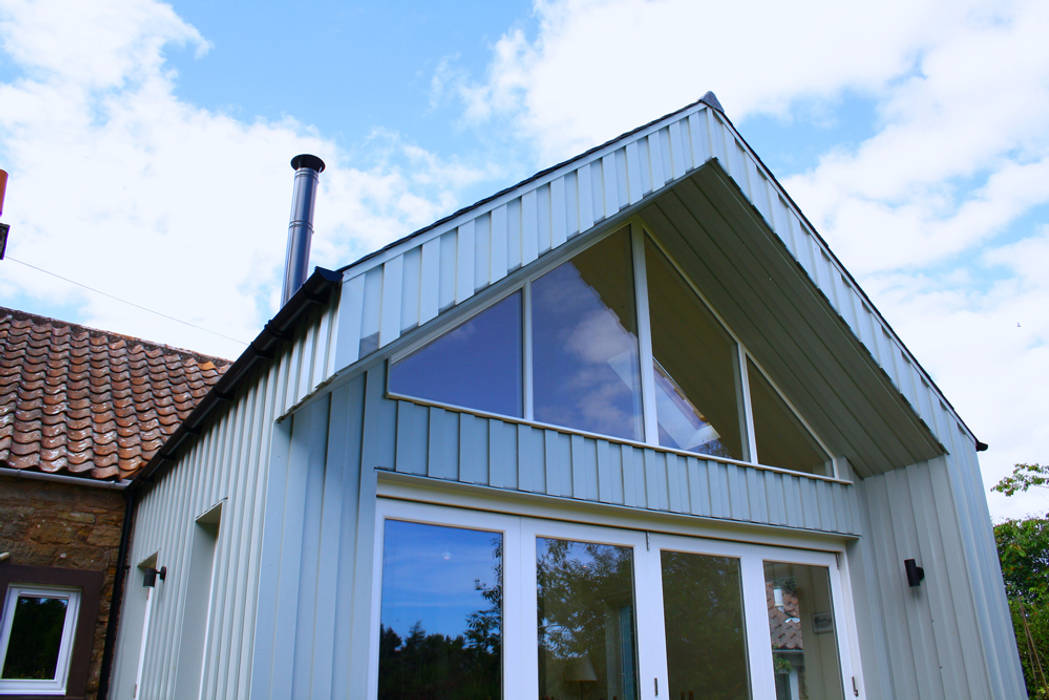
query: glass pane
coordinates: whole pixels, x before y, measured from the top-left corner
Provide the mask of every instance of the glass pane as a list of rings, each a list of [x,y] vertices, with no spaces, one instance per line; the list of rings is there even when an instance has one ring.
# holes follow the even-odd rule
[[[564,698],[599,698],[633,700],[638,697],[637,687],[632,558],[632,549],[617,546],[540,538],[537,542],[537,572],[539,667],[539,697],[545,700],[560,700]]]
[[[755,435],[757,446],[757,461],[762,464],[787,468],[822,475],[832,475],[831,459],[797,418],[759,370],[748,358],[748,374],[755,428]]]
[[[470,700],[484,700],[501,697],[502,574],[502,535],[498,533],[392,520],[386,520],[383,555],[379,667],[379,698],[394,700],[455,697]]]
[[[661,445],[696,452],[743,460],[736,344],[659,249],[646,238],[645,244],[659,437]]]
[[[68,604],[68,599],[25,595],[20,595],[15,604],[10,636],[2,674],[3,679],[29,679],[48,680],[56,677],[58,659]]]
[[[469,408],[518,417],[522,416],[522,350],[521,295],[518,291],[391,366],[389,384],[391,392]]]
[[[749,698],[749,682],[739,564],[738,559],[663,551],[661,557],[667,656],[670,692],[669,697],[717,700],[735,700]]]
[[[638,440],[642,439],[642,416],[636,318],[629,234],[625,228],[533,282],[533,342],[534,416],[536,420],[597,433]]]
[[[828,571],[825,567],[769,562],[764,564],[777,700],[842,700],[843,692]]]

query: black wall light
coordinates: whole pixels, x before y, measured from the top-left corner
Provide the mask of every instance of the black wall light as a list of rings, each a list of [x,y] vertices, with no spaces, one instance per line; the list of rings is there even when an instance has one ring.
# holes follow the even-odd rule
[[[159,568],[159,570],[153,567],[144,570],[143,575],[143,587],[154,587],[158,576],[158,574],[161,581],[165,581],[167,572],[166,566]]]
[[[911,587],[918,587],[925,576],[924,569],[916,564],[915,559],[906,559],[904,562],[905,569],[908,582]]]

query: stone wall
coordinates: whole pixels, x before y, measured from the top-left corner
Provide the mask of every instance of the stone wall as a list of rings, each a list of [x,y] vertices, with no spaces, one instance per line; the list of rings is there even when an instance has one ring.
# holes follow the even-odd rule
[[[124,509],[124,499],[120,491],[17,477],[0,476],[0,552],[9,552],[9,558],[0,565],[41,566],[104,572],[104,580],[95,627],[87,689],[87,698],[96,698],[101,662],[115,576]]]

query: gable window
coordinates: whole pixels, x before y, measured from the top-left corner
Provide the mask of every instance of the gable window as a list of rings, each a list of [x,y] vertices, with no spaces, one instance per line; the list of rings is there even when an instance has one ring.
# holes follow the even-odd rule
[[[391,366],[389,385],[391,391],[447,404],[516,417],[522,417],[522,341],[521,292],[515,292]]]
[[[758,453],[765,464],[785,467],[818,474],[830,474],[832,467],[830,457],[770,383],[755,366],[752,360],[748,359],[747,366],[751,401],[754,417],[754,430]]]
[[[646,237],[645,257],[659,444],[688,451],[744,460],[737,345],[662,252]]]
[[[623,229],[540,277],[532,283],[532,368],[534,392],[534,419],[541,422],[572,427],[591,432],[636,440],[643,440],[642,406],[637,325],[629,234]]]
[[[388,390],[392,394],[645,444],[833,477],[834,461],[688,279],[640,225],[626,225],[565,261],[540,269],[511,294],[423,346],[394,359],[390,366]]]

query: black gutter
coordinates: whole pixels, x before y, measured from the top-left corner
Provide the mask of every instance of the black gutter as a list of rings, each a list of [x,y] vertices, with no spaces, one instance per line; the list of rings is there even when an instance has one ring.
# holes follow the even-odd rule
[[[139,492],[144,490],[176,462],[177,449],[186,438],[198,436],[213,408],[231,402],[240,383],[259,360],[273,359],[278,347],[293,337],[292,330],[302,316],[318,305],[329,303],[332,292],[340,288],[342,274],[318,267],[289,300],[265,326],[256,338],[201,400],[190,414],[160,448],[124,491],[126,502],[113,591],[105,638],[98,693],[97,697],[104,700],[108,694],[124,587],[130,571],[128,560],[131,536]]]
[[[125,582],[128,578],[129,568],[127,561],[133,523],[135,495],[132,490],[126,488],[123,492],[125,507],[114,582],[106,630],[97,697],[104,700],[108,697],[110,678]]]
[[[175,464],[179,448],[186,439],[200,435],[213,409],[231,403],[240,384],[259,361],[267,361],[276,356],[278,348],[291,339],[293,330],[300,318],[316,306],[328,303],[334,290],[340,288],[342,275],[334,271],[318,267],[293,296],[263,328],[259,334],[166,441],[129,485],[128,490],[137,493],[145,490],[168,469]]]

